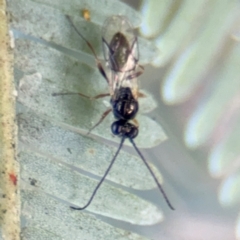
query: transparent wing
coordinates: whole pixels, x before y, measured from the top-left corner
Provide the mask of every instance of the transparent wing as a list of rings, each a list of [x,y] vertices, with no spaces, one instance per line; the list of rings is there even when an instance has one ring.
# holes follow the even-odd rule
[[[118,72],[122,72],[134,70],[139,59],[139,55],[137,38],[134,33],[133,27],[125,16],[116,15],[108,18],[105,22],[102,29],[102,40],[104,57],[107,64],[112,71]]]
[[[102,29],[102,36],[103,52],[106,63],[111,72],[111,77],[109,85],[111,96],[120,87],[129,87],[132,91],[135,98],[137,98],[138,88],[137,80],[135,76],[136,74],[136,68],[138,65],[139,56],[138,45],[138,41],[136,37],[132,26],[128,20],[125,16],[116,15],[108,18],[105,22]]]

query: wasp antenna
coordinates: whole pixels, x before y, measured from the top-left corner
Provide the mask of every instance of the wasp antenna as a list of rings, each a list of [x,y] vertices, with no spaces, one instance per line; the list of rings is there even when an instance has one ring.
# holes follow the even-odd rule
[[[141,158],[151,174],[157,185],[165,200],[167,204],[171,210],[175,210],[171,203],[170,202],[168,198],[161,185],[158,181],[156,177],[146,160],[138,148],[133,140],[134,139],[129,138],[130,141],[138,154]]]
[[[90,198],[88,202],[84,207],[78,208],[70,206],[70,208],[74,209],[75,210],[83,210],[88,207],[91,203],[94,197],[101,185],[104,181],[105,179],[112,167],[121,149],[125,140],[125,138],[122,138],[117,151],[116,152],[109,166],[105,172],[104,175],[100,181],[97,185],[93,192],[91,197]]]

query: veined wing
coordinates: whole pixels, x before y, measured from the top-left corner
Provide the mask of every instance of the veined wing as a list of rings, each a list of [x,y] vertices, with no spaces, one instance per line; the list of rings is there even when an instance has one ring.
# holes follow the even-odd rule
[[[103,26],[102,32],[102,36],[103,51],[106,64],[109,68],[111,72],[111,76],[109,81],[110,94],[114,95],[117,90],[121,87],[128,87],[132,90],[133,96],[137,99],[138,91],[137,79],[135,78],[136,68],[138,65],[139,55],[137,37],[134,33],[133,27],[125,16],[116,15],[108,18],[105,22]]]
[[[125,16],[116,15],[108,18],[105,22],[103,26],[102,33],[102,40],[104,57],[107,64],[111,71],[116,72],[125,72],[135,70],[137,64],[139,59],[138,44],[136,35],[134,33],[133,27]]]

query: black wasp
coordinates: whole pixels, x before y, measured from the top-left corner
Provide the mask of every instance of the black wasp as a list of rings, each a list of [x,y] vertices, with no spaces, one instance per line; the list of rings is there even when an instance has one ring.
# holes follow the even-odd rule
[[[149,165],[139,150],[134,141],[138,134],[138,124],[135,118],[139,108],[138,97],[145,96],[138,91],[137,77],[143,73],[143,67],[137,63],[139,59],[137,38],[131,25],[125,16],[115,15],[106,20],[103,27],[102,38],[103,51],[106,64],[109,68],[111,72],[111,77],[108,77],[90,42],[80,33],[71,20],[68,15],[67,18],[72,26],[78,34],[86,43],[91,50],[95,58],[98,69],[107,82],[109,87],[109,93],[105,94],[101,94],[94,97],[89,97],[81,93],[55,93],[54,96],[59,95],[65,95],[76,94],[91,99],[97,99],[103,97],[110,96],[111,108],[107,109],[102,115],[100,119],[89,131],[99,125],[110,112],[112,112],[116,120],[111,126],[111,130],[113,134],[120,137],[121,141],[117,150],[111,162],[104,175],[94,190],[89,200],[85,206],[76,208],[75,206],[70,208],[77,210],[82,210],[88,207],[92,201],[96,193],[105,179],[116,159],[126,139],[129,139],[136,151],[141,158],[151,174],[169,207],[174,210],[163,189]]]

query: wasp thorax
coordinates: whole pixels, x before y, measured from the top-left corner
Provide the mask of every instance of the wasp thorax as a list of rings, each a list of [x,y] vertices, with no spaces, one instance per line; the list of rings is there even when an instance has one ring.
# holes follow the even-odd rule
[[[111,126],[112,133],[117,136],[127,138],[131,138],[131,139],[135,138],[138,134],[138,128],[134,125],[133,124],[123,120],[117,120],[119,121],[115,121]]]
[[[114,99],[111,100],[112,107],[113,109],[113,113],[115,117],[115,118],[119,119],[128,120],[135,118],[136,115],[138,111],[138,103],[134,98],[130,89],[131,88],[123,88],[123,87],[119,89]]]

